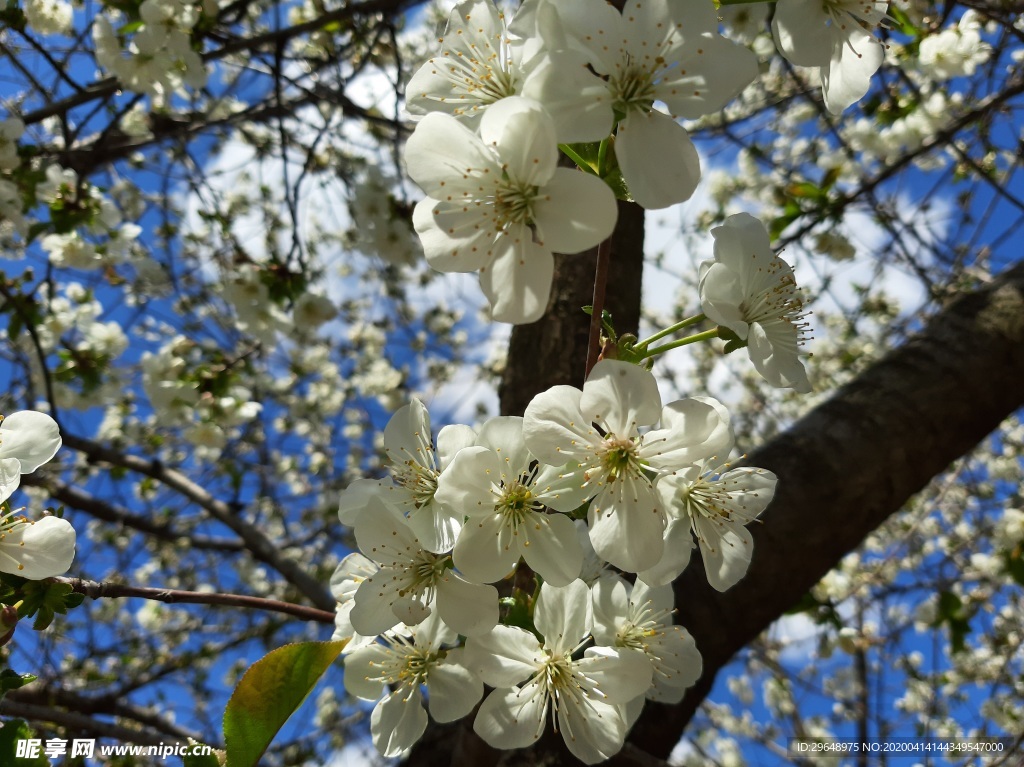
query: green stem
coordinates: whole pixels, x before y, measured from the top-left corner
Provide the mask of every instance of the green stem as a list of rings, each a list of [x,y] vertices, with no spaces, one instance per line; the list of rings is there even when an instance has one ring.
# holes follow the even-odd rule
[[[716,328],[662,345],[649,350],[644,350],[641,355],[641,359],[649,358],[661,353],[689,344],[701,342],[719,337],[719,332],[717,326]]]
[[[643,340],[634,344],[634,348],[639,349],[643,349],[651,343],[685,328],[703,321],[707,318],[704,313],[685,319],[667,328],[666,328]]]
[[[578,167],[586,172],[596,175],[599,175],[590,163],[589,163],[568,144],[559,144],[559,149],[575,163]]]
[[[597,175],[603,179],[607,171],[607,159],[609,143],[609,138],[607,137],[600,142],[598,153],[598,164]]]

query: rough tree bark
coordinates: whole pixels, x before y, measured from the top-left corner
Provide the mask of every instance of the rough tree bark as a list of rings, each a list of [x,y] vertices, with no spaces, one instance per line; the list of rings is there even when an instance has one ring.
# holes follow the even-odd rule
[[[534,395],[553,386],[563,384],[582,386],[587,355],[590,319],[580,308],[592,304],[597,248],[575,255],[556,255],[555,276],[547,311],[539,322],[514,327],[511,334],[506,367],[499,391],[502,415],[521,415]],[[612,248],[605,308],[612,313],[618,333],[636,332],[639,322],[643,260],[644,210],[635,204],[619,201],[619,218],[612,239]]]
[[[920,334],[892,352],[772,441],[749,456],[748,463],[770,469],[779,476],[779,488],[760,525],[754,527],[755,554],[747,577],[723,595],[708,587],[700,563],[694,561],[675,585],[681,623],[693,634],[704,659],[703,677],[678,706],[648,704],[622,752],[607,763],[621,767],[651,767],[664,762],[713,684],[716,674],[734,655],[802,597],[828,570],[950,463],[967,452],[1024,403],[1024,266],[1021,262],[978,291],[963,295],[931,320]],[[577,316],[590,288],[583,266],[594,261],[578,257],[573,268],[559,269],[548,317],[535,325],[514,329],[501,396],[502,412],[520,414],[534,393],[558,382],[579,385],[586,352],[585,325]],[[432,728],[411,755],[408,764],[452,767],[578,764],[549,731],[534,750],[499,753],[474,736],[470,718],[452,726]],[[616,238],[609,300],[616,315],[636,321],[640,288],[625,281],[639,274],[643,228]]]

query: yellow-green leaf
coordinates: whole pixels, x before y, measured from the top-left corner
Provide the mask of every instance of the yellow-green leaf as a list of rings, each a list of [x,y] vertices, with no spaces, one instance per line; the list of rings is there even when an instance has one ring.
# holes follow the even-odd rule
[[[255,663],[240,680],[229,701],[224,716],[224,730],[228,767],[255,767],[278,731],[304,700],[322,675],[338,656],[348,640],[326,642],[313,642],[290,644],[273,651]]]

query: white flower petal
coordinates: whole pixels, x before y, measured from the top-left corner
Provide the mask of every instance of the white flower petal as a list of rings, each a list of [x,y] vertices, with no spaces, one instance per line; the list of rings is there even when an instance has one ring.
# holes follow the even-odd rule
[[[707,260],[701,265],[699,287],[702,312],[716,324],[729,328],[742,340],[746,340],[748,333],[748,324],[743,319],[740,305],[745,299],[740,273],[725,264]]]
[[[865,95],[869,89],[871,77],[879,68],[884,58],[884,52],[881,44],[862,28],[857,27],[849,29],[844,38],[835,40],[829,64],[822,67],[821,76],[825,106],[832,114],[838,114]]]
[[[495,256],[489,265],[480,269],[480,281],[482,290],[489,300],[493,318],[497,321],[515,324],[526,324],[540,319],[548,305],[555,261],[549,248],[532,241],[532,234],[526,226],[513,226],[500,236],[494,250]]]
[[[448,570],[437,584],[437,609],[441,618],[451,629],[466,637],[488,631],[496,625],[498,620],[498,595],[495,587],[469,583]]]
[[[751,324],[748,339],[748,354],[755,368],[769,384],[779,388],[791,388],[800,393],[809,393],[812,389],[806,371],[799,357],[798,336],[792,325],[783,321],[755,322]]]
[[[544,636],[544,646],[555,654],[566,652],[575,647],[589,632],[592,621],[592,610],[588,587],[582,581],[577,580],[564,587],[557,587],[547,584],[543,586],[537,600],[534,615],[534,623],[538,631]]]
[[[380,753],[386,757],[397,757],[410,748],[419,740],[426,728],[428,718],[422,703],[422,696],[419,689],[410,689],[403,686],[383,698],[373,710],[370,720],[370,729],[374,744]]]
[[[480,700],[483,694],[483,682],[464,665],[464,648],[450,649],[444,660],[429,671],[428,688],[429,695],[428,704],[430,713],[435,720],[442,723],[454,721],[468,715]]]
[[[555,169],[553,178],[543,189],[544,197],[534,205],[534,221],[537,227],[538,235],[545,248],[557,253],[574,254],[596,246],[611,235],[616,225],[618,210],[615,196],[610,187],[599,178],[581,171],[567,168]]]
[[[6,501],[20,485],[21,467],[20,461],[16,458],[8,458],[0,459],[0,503]]]
[[[501,159],[503,170],[516,182],[544,187],[550,181],[557,165],[558,153],[554,122],[541,104],[533,100],[516,96],[502,99],[489,106],[484,112],[480,127],[481,140],[493,149]]]
[[[626,733],[626,725],[621,713],[617,707],[593,698],[585,697],[578,702],[575,698],[568,697],[558,710],[559,729],[570,752],[578,759],[587,764],[595,764],[606,760],[621,750]]]
[[[433,113],[425,116],[418,124],[406,144],[404,156],[409,177],[428,195],[443,201],[447,195],[466,189],[472,189],[482,178],[484,183],[491,183],[491,179],[500,179],[501,168],[495,157],[476,134],[449,114]]]
[[[832,49],[832,41],[827,26],[829,19],[823,3],[811,2],[804,0],[777,0],[772,25],[773,36],[780,51],[787,60],[799,66],[814,67],[825,66],[831,57]]]
[[[342,524],[352,527],[369,504],[371,498],[377,498],[386,503],[390,503],[387,496],[389,489],[394,488],[394,483],[389,479],[356,479],[341,494],[339,501],[339,518]]]
[[[512,531],[500,514],[493,513],[493,507],[490,516],[471,518],[463,530],[455,546],[453,557],[454,563],[467,580],[476,583],[490,583],[500,580],[509,574],[519,559],[519,549],[513,542]]]
[[[34,411],[19,411],[6,416],[0,423],[0,459],[15,458],[21,463],[20,472],[24,474],[31,473],[52,459],[61,446],[62,442],[57,424],[49,415]]]
[[[661,428],[645,434],[639,453],[654,468],[670,470],[680,468],[715,455],[725,458],[732,446],[733,440],[728,411],[719,401],[709,397],[695,397],[673,402],[665,407],[661,415]]]
[[[718,591],[723,592],[729,589],[745,575],[751,560],[753,549],[753,541],[750,533],[743,525],[719,517],[712,519],[699,515],[694,521],[694,525],[709,584]]]
[[[660,500],[646,479],[625,478],[608,483],[591,503],[588,513],[590,539],[596,553],[611,564],[623,570],[635,572],[654,567],[661,559],[664,547],[663,534],[666,523]]]
[[[364,636],[375,636],[395,626],[399,621],[392,608],[398,597],[399,586],[393,582],[393,571],[375,573],[360,584],[353,598],[354,604],[349,614],[351,624],[356,632]]]
[[[406,87],[406,110],[413,115],[425,115],[435,111],[453,114],[458,110],[467,108],[466,100],[454,81],[445,74],[442,68],[446,65],[446,57],[436,56],[427,60],[411,77]]]
[[[382,566],[401,566],[411,561],[413,556],[421,547],[401,514],[378,499],[371,499],[365,513],[361,515],[354,529],[355,538],[360,550],[368,557]]]
[[[465,664],[487,684],[494,688],[510,687],[531,677],[536,671],[546,656],[535,636],[523,628],[497,625],[491,632],[467,638]]]
[[[623,16],[609,4],[600,0],[574,0],[574,2],[562,2],[557,4],[557,9],[565,28],[571,31],[575,39],[570,42],[583,45],[581,49],[589,55],[590,62],[599,74],[607,75],[613,73],[620,59],[620,43],[624,35]]]
[[[607,702],[612,704],[625,703],[646,692],[651,685],[652,675],[651,665],[643,651],[630,648],[618,648],[601,646],[588,648],[583,657],[576,665],[580,673],[596,683]]]
[[[663,495],[663,503],[670,516],[664,534],[664,554],[655,566],[637,573],[638,581],[654,586],[661,586],[672,583],[685,569],[690,560],[692,552],[696,545],[693,540],[690,519],[686,516],[679,518],[672,516],[670,502],[665,500]],[[659,481],[659,486],[668,480],[668,477]]]
[[[504,467],[497,454],[492,450],[485,447],[472,446],[464,449],[456,456],[449,467],[438,477],[438,488],[435,494],[435,500],[440,504],[472,518],[487,517],[494,514],[496,498],[492,492],[491,483],[499,481]]]
[[[501,465],[500,475],[502,479],[514,479],[527,470],[533,459],[526,447],[523,435],[523,417],[499,416],[488,420],[481,428],[477,440],[477,444],[490,449],[496,453]]]
[[[675,703],[682,699],[686,689],[695,684],[702,674],[702,658],[691,635],[681,626],[674,625],[665,627],[659,641],[658,659],[653,680],[654,686],[648,693],[648,699],[664,702]]]
[[[620,622],[629,614],[629,591],[627,583],[617,574],[607,574],[598,579],[591,589],[593,604],[594,623],[592,631],[594,638],[598,645],[614,646]]]
[[[484,700],[474,721],[473,730],[490,746],[501,749],[514,749],[528,747],[538,740],[543,732],[546,714],[545,699],[535,683],[524,688],[496,689]]]
[[[645,114],[633,111],[619,125],[615,145],[616,156],[631,197],[645,209],[661,209],[689,199],[695,190],[701,174],[699,156],[687,132],[670,117],[655,110]]]
[[[454,458],[461,450],[474,444],[477,436],[471,427],[460,424],[451,424],[443,427],[438,434],[437,441],[437,455],[439,468],[443,471],[448,467]]]
[[[711,32],[700,35],[687,34],[688,44],[682,46],[675,66],[655,88],[655,99],[664,102],[673,116],[689,119],[695,119],[721,109],[759,76],[757,58],[752,51],[717,34],[717,18]],[[705,13],[712,8],[708,2],[681,3],[684,14],[695,12]]]
[[[380,678],[379,664],[388,660],[390,656],[388,648],[379,644],[374,644],[355,651],[345,658],[344,669],[344,685],[349,694],[362,699],[376,701],[382,696],[384,685]]]
[[[653,424],[658,419],[661,409],[661,399],[656,380],[650,372],[636,365],[616,360],[601,360],[594,367],[584,385],[580,405],[582,414],[590,421],[607,428],[608,432],[622,438],[629,438],[637,434],[637,426]]]
[[[574,511],[595,495],[599,488],[597,482],[587,482],[585,475],[587,470],[576,464],[569,464],[563,467],[543,466],[538,474],[534,483],[534,497],[540,502],[559,512],[568,513]]]
[[[552,387],[534,397],[525,410],[523,428],[525,442],[530,452],[542,462],[554,466],[562,466],[572,458],[584,458],[588,456],[592,445],[600,442],[600,437],[588,419],[580,411],[581,390],[569,386],[561,385]]]
[[[552,50],[533,66],[523,85],[522,95],[542,103],[554,121],[558,143],[571,143],[600,141],[610,134],[614,119],[610,95],[606,83],[595,77],[586,66],[587,58],[579,52],[570,50]]]
[[[434,463],[429,413],[423,403],[414,398],[411,402],[394,413],[385,428],[383,437],[385,450],[393,464],[400,465],[410,460],[422,466],[433,468]]]
[[[416,205],[413,212],[413,224],[422,244],[426,258],[434,270],[445,272],[475,272],[490,263],[494,253],[495,228],[490,208],[483,206],[479,207],[439,201],[433,198],[427,197]]]
[[[0,542],[0,571],[16,575],[31,580],[39,580],[65,574],[69,569],[75,557],[76,532],[67,520],[52,516],[46,516],[34,522],[18,523],[6,530]]]
[[[420,546],[427,551],[440,554],[450,552],[454,546],[462,527],[462,512],[448,508],[437,502],[430,502],[411,510],[406,522],[419,541]]]
[[[519,529],[519,549],[527,563],[533,570],[541,575],[546,583],[556,587],[567,585],[579,577],[583,561],[583,552],[578,540],[574,524],[568,517],[561,514],[548,514],[534,513]]]
[[[345,557],[338,565],[330,580],[330,587],[332,594],[339,602],[351,600],[360,583],[378,570],[377,564],[357,551]]]

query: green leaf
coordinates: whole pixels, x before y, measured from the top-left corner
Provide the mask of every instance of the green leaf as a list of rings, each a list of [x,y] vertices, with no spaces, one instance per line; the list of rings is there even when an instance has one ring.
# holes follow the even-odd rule
[[[1012,551],[1005,552],[1003,553],[1006,570],[1017,583],[1024,586],[1024,549],[1020,547]]]
[[[224,717],[224,730],[228,767],[254,767],[282,726],[308,695],[321,676],[340,654],[348,640],[327,642],[313,642],[290,644],[273,651],[255,663],[240,680],[228,703]]]
[[[948,625],[952,652],[959,653],[965,649],[965,640],[971,630],[969,622],[971,614],[956,594],[948,591],[944,591],[939,594],[936,618],[933,625],[937,627],[944,623]]]
[[[30,674],[19,674],[8,667],[0,671],[0,698],[5,693],[9,691],[18,689],[36,680],[37,676]]]
[[[68,609],[80,605],[85,597],[75,594],[71,585],[66,583],[45,580],[41,581],[28,581],[22,587],[23,604],[19,610],[19,616],[25,618],[35,615],[33,629],[37,631],[45,630],[53,620],[56,614],[66,614]]]
[[[0,764],[15,767],[50,767],[49,761],[40,748],[39,755],[34,758],[17,758],[17,741],[31,739],[35,737],[27,722],[20,719],[4,721],[0,731]]]

